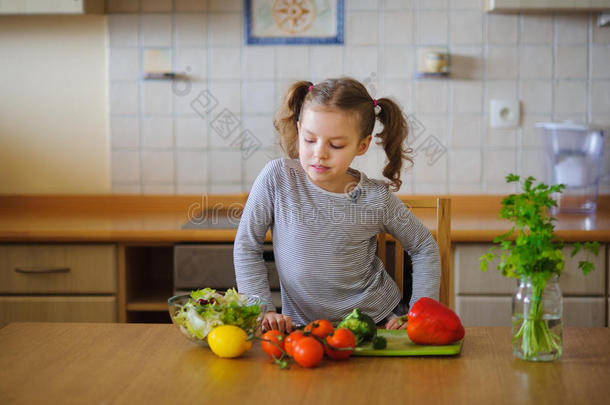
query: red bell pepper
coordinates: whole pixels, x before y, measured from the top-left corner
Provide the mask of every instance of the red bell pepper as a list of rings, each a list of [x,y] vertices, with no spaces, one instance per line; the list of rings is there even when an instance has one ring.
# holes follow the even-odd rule
[[[407,333],[412,342],[419,344],[443,345],[458,341],[464,337],[465,331],[458,316],[450,309],[444,305],[428,297],[422,297],[412,306],[408,314],[408,318]]]

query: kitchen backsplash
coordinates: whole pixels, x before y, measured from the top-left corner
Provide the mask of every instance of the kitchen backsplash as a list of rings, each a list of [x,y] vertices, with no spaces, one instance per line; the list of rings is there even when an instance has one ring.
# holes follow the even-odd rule
[[[554,120],[592,122],[610,127],[610,28],[598,28],[596,15],[515,15],[485,14],[481,0],[379,0],[345,0],[345,45],[316,46],[246,46],[244,39],[244,12],[242,0],[108,0],[110,133],[112,145],[112,189],[114,193],[172,194],[235,193],[247,191],[265,162],[282,155],[271,121],[286,88],[297,79],[316,81],[348,74],[364,82],[374,97],[392,96],[401,104],[411,124],[411,145],[416,151],[414,168],[405,171],[402,193],[499,194],[515,190],[504,183],[504,175],[515,172],[548,180],[540,164],[541,138],[533,126],[536,122]],[[416,49],[425,46],[447,46],[451,57],[451,76],[447,79],[415,79]],[[490,129],[488,113],[490,99],[520,99],[521,121],[518,129]],[[182,75],[176,80],[143,80],[143,51],[158,48],[170,50],[173,71]],[[380,177],[385,157],[377,146],[354,162],[371,177]],[[610,171],[610,142],[606,142],[605,171]],[[610,179],[604,178],[600,192],[610,193]]]

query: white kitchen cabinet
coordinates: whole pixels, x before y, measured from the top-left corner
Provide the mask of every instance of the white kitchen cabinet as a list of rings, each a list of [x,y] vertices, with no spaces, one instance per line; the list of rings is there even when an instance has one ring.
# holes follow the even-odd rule
[[[511,304],[511,296],[456,296],[455,301],[455,306],[456,312],[459,316],[464,326],[511,326],[511,319],[512,315]]]
[[[602,11],[610,9],[610,0],[486,0],[485,5],[486,10],[492,12],[505,12],[509,13],[532,12],[579,12]]]
[[[492,244],[456,244],[454,256],[455,280],[456,294],[513,294],[519,281],[502,276],[496,267],[499,260],[495,259],[489,266],[486,272],[481,272],[479,257],[488,251]],[[606,267],[604,249],[601,250],[598,256],[589,257],[595,266],[595,270],[585,277],[577,267],[579,261],[585,258],[584,252],[579,252],[574,258],[570,258],[571,246],[567,245],[564,249],[564,255],[566,260],[564,270],[560,278],[560,286],[564,295],[603,296],[605,292],[604,288],[605,274]]]
[[[498,258],[493,261],[486,272],[481,272],[479,258],[493,245],[488,243],[457,243],[454,249],[454,286],[456,309],[465,326],[509,326],[511,317],[511,298],[517,288],[518,280],[503,277],[496,269]],[[606,325],[606,284],[608,268],[606,261],[606,246],[602,249],[597,257],[591,257],[596,269],[585,277],[577,267],[578,261],[584,259],[584,251],[572,258],[570,256],[571,246],[567,245],[564,250],[566,261],[564,272],[560,278],[560,285],[564,298],[564,325],[569,326],[598,327]]]
[[[105,9],[104,4],[104,0],[0,0],[0,14],[9,15],[64,14],[103,14]]]
[[[456,299],[456,311],[459,315],[464,326],[511,326],[512,309],[511,306],[511,296],[458,296]],[[604,297],[563,297],[563,318],[564,326],[573,327],[602,327],[606,325],[605,314],[605,307],[606,303]]]

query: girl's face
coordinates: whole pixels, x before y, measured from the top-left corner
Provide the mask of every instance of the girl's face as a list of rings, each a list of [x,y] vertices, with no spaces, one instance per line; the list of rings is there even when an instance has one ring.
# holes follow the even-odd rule
[[[299,136],[299,160],[311,181],[318,186],[328,191],[340,193],[346,192],[349,185],[354,183],[354,178],[346,172],[355,157],[364,154],[367,150],[370,144],[372,136],[370,135],[361,140],[360,137],[357,119],[354,115],[335,110],[319,110],[307,108],[303,111],[301,119],[297,124]]]

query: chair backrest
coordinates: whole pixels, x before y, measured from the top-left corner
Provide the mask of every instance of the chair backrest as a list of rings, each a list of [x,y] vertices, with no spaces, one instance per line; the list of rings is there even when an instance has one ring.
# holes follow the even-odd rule
[[[436,229],[431,230],[436,239],[440,251],[441,265],[440,302],[454,309],[454,302],[452,291],[451,252],[451,239],[450,235],[451,223],[451,200],[447,198],[400,198],[409,209],[434,209],[436,212]],[[395,249],[394,278],[399,288],[402,296],[404,293],[403,289],[404,279],[404,251],[399,242],[390,235],[382,233],[377,236],[378,242],[378,255],[387,268],[386,246],[388,242],[395,242]]]

